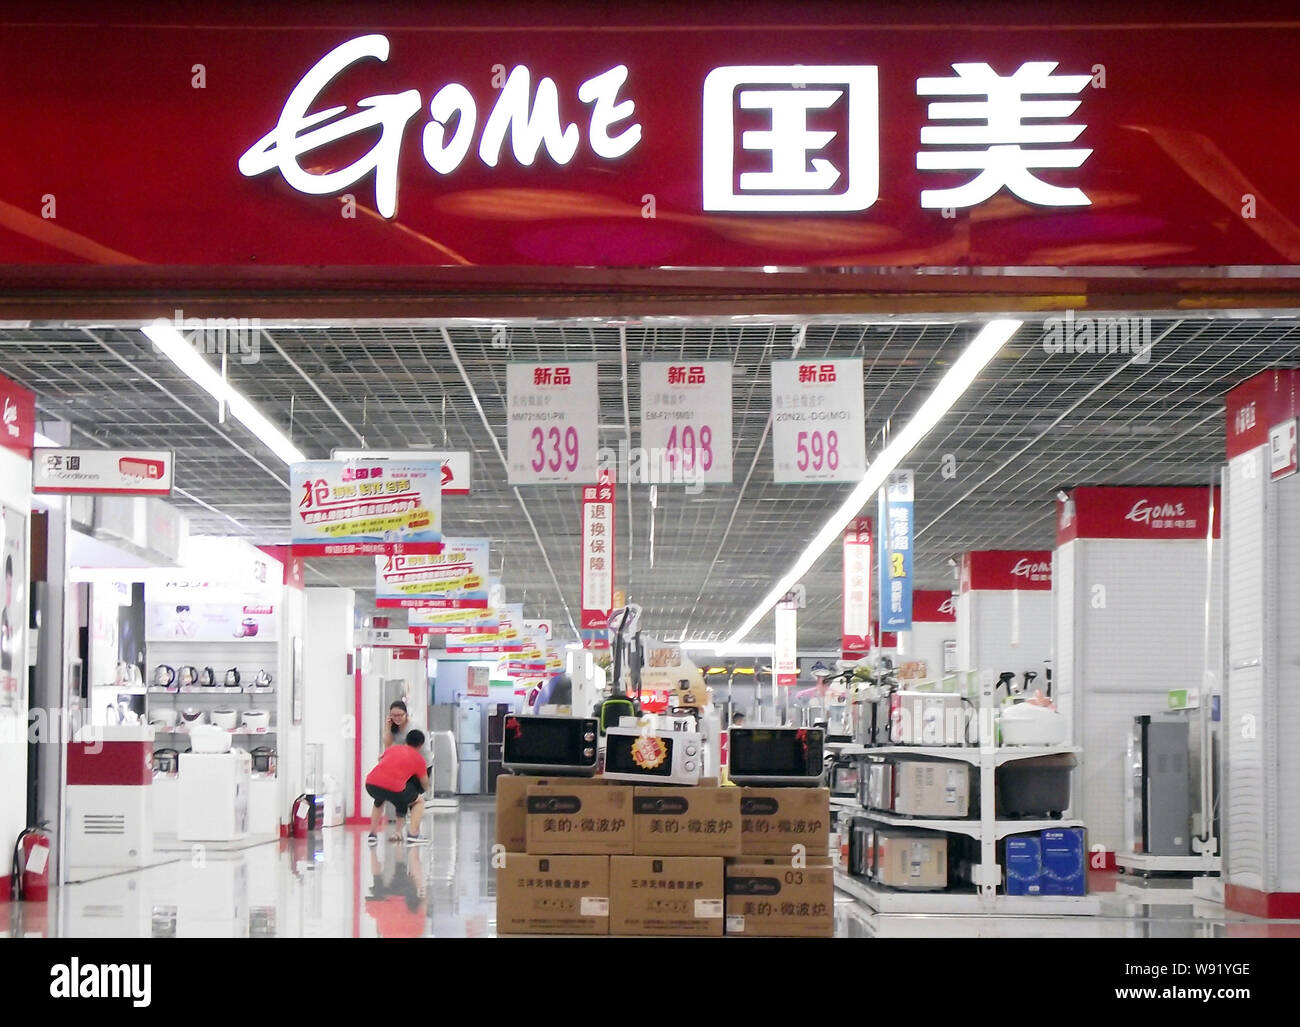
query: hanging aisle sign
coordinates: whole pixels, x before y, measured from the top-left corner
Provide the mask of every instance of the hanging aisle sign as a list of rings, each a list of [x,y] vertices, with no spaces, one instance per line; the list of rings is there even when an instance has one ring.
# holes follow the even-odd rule
[[[855,358],[773,361],[771,375],[774,477],[776,483],[859,482],[866,471],[863,388],[863,360]]]
[[[598,417],[599,409],[597,363],[590,361],[546,363],[512,363],[507,366],[507,442],[510,485],[563,484],[593,484],[597,482]]]
[[[490,606],[485,608],[463,609],[436,609],[425,607],[412,608],[408,610],[408,626],[413,633],[434,635],[452,635],[489,632],[495,633],[499,626],[499,613],[495,607]]]
[[[881,629],[893,632],[910,631],[912,624],[912,595],[913,471],[896,471],[890,475],[889,480],[880,494],[879,522],[882,527],[880,577]]]
[[[440,609],[484,608],[488,607],[488,581],[489,539],[443,539],[444,551],[435,555],[396,555],[376,558],[376,607],[424,607]]]
[[[441,463],[441,491],[444,496],[466,496],[470,494],[471,488],[472,456],[468,451],[410,450],[378,450],[336,449],[331,452],[331,459],[338,461],[398,460],[403,461],[437,461]]]
[[[641,366],[641,446],[649,463],[647,481],[676,484],[727,484],[732,482],[732,369],[729,361],[644,361]]]
[[[777,686],[793,686],[798,681],[797,638],[797,603],[791,595],[777,604],[775,611],[775,639],[773,673]]]
[[[89,450],[37,448],[32,451],[33,493],[41,494],[169,496],[172,490],[174,454],[166,450]]]
[[[600,484],[583,488],[582,509],[581,624],[582,629],[606,628],[613,605],[615,531],[615,488],[612,473],[602,470]]]
[[[290,472],[292,541],[295,556],[341,556],[434,554],[442,552],[441,463],[389,461],[308,461],[292,465]]]
[[[872,523],[870,517],[857,517],[851,521],[843,536],[843,615],[841,648],[843,652],[858,651],[865,652],[871,648],[871,579]]]

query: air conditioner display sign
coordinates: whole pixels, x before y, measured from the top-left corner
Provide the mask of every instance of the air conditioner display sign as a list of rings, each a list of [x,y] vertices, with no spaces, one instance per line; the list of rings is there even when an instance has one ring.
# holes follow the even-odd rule
[[[33,449],[33,493],[166,496],[171,495],[174,458],[171,451],[46,449]]]

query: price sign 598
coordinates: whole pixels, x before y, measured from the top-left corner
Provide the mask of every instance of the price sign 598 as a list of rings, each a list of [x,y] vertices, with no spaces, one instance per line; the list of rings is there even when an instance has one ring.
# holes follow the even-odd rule
[[[801,471],[838,470],[840,460],[838,431],[831,429],[824,433],[819,430],[797,432],[796,441],[796,466]]]

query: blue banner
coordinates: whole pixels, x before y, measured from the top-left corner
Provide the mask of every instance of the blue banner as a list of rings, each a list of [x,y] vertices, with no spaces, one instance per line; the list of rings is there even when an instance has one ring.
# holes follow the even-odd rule
[[[899,471],[892,473],[886,486],[881,492],[879,502],[880,592],[880,630],[889,632],[910,631],[912,627],[913,520],[914,514],[913,471]]]

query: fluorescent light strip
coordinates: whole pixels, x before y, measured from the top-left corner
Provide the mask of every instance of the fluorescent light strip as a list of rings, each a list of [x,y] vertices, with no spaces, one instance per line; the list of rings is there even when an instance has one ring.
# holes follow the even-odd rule
[[[808,545],[796,562],[763,599],[726,643],[728,650],[737,646],[767,613],[807,572],[886,482],[888,477],[918,444],[940,421],[1024,322],[1013,319],[999,319],[987,323],[945,375],[906,426],[896,434],[867,470],[863,478]]]
[[[142,328],[143,333],[183,372],[217,400],[225,402],[231,414],[283,461],[288,464],[306,461],[305,455],[241,393],[220,375],[185,339],[171,322],[161,319]]]

